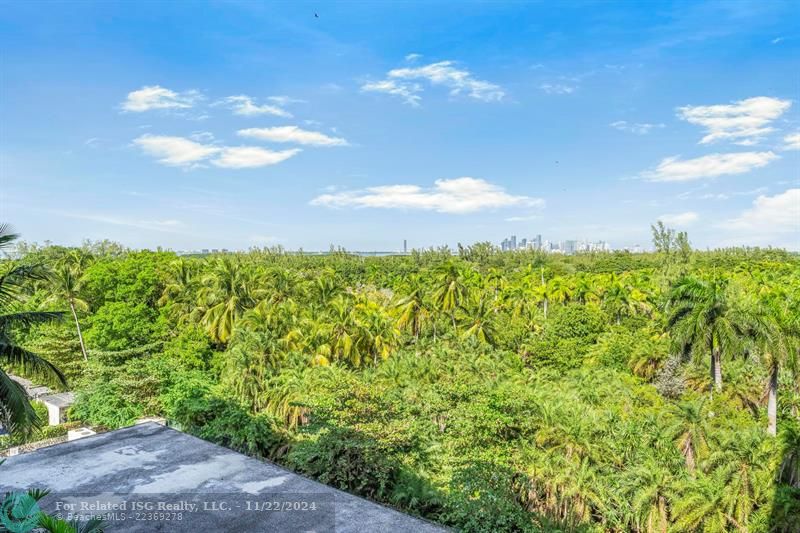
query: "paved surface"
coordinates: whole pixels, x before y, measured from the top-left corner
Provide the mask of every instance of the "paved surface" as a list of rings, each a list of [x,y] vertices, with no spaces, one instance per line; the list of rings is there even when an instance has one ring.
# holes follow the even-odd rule
[[[107,531],[172,531],[196,533],[210,531],[294,531],[380,532],[427,532],[444,531],[440,527],[307,479],[268,462],[257,460],[154,423],[146,423],[42,449],[8,459],[0,468],[0,493],[34,487],[49,488],[54,492],[42,501],[42,507],[51,512],[60,511],[65,518],[101,515],[110,523]]]

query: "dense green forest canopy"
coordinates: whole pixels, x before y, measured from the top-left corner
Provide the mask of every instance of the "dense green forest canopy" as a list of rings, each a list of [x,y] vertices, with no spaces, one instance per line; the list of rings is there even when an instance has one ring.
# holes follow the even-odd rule
[[[20,245],[16,259],[3,261],[2,270],[38,265],[50,272],[25,284],[17,304],[27,311],[63,311],[62,320],[13,325],[4,338],[57,365],[80,398],[70,416],[97,425],[115,428],[146,415],[166,416],[186,431],[252,455],[268,458],[326,483],[465,531],[797,531],[800,523],[800,393],[798,359],[800,328],[800,258],[780,250],[738,249],[692,252],[685,235],[654,227],[655,254],[604,253],[563,256],[534,252],[500,252],[488,243],[381,258],[363,258],[341,252],[315,257],[272,249],[191,258],[160,251],[130,251],[112,243],[89,243],[81,248]],[[5,357],[1,369],[22,374],[31,369]]]

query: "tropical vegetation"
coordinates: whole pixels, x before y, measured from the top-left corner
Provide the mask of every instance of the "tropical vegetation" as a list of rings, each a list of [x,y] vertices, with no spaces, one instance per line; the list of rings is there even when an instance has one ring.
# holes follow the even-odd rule
[[[161,251],[133,251],[105,241],[72,248],[21,243],[2,265],[0,383],[8,383],[8,374],[50,369],[37,377],[79,392],[71,418],[113,429],[147,415],[165,416],[187,432],[252,455],[272,460],[323,482],[463,531],[633,531],[637,532],[798,531],[800,509],[800,257],[772,248],[692,251],[687,236],[659,225],[653,227],[656,252],[643,254],[620,252],[563,256],[532,251],[501,252],[489,243],[419,251],[406,256],[364,258],[341,251],[321,256],[270,249],[192,257]],[[32,419],[16,388],[5,386],[0,402],[13,431]]]

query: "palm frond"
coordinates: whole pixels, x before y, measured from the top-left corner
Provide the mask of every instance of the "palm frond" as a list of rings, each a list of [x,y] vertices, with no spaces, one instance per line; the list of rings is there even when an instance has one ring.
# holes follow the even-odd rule
[[[0,421],[12,434],[17,432],[25,434],[39,427],[41,423],[30,403],[25,390],[20,384],[13,380],[0,368]]]
[[[0,226],[0,250],[6,247],[19,237],[19,234],[15,233],[13,229],[10,225],[6,223],[2,223]]]
[[[35,312],[23,312],[0,315],[0,330],[4,330],[11,326],[15,326],[28,327],[32,325],[46,323],[60,320],[64,317],[64,312],[46,311],[39,311]]]
[[[56,366],[34,353],[21,347],[11,344],[0,338],[0,360],[9,364],[21,366],[26,372],[47,379],[55,379],[62,385],[67,385],[65,376]]]

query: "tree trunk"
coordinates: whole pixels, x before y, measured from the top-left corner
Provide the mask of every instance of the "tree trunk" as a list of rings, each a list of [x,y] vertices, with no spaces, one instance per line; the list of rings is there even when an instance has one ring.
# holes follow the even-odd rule
[[[546,296],[544,298],[543,308],[544,312],[544,319],[547,320],[548,305],[548,301]],[[541,284],[544,288],[545,284],[545,283],[543,275],[543,266],[540,271],[541,280]],[[545,293],[546,294],[546,290]]]
[[[714,365],[714,381],[715,387],[718,392],[722,390],[723,383],[722,379],[721,364],[721,355],[718,349],[713,351],[714,355],[713,354],[715,364]]]
[[[88,362],[88,358],[80,326],[74,305],[75,304],[70,300],[70,307],[72,312],[76,327],[82,353],[85,362]]]
[[[775,436],[777,432],[777,399],[778,377],[778,364],[773,364],[770,371],[768,401],[768,432],[771,436]]]

